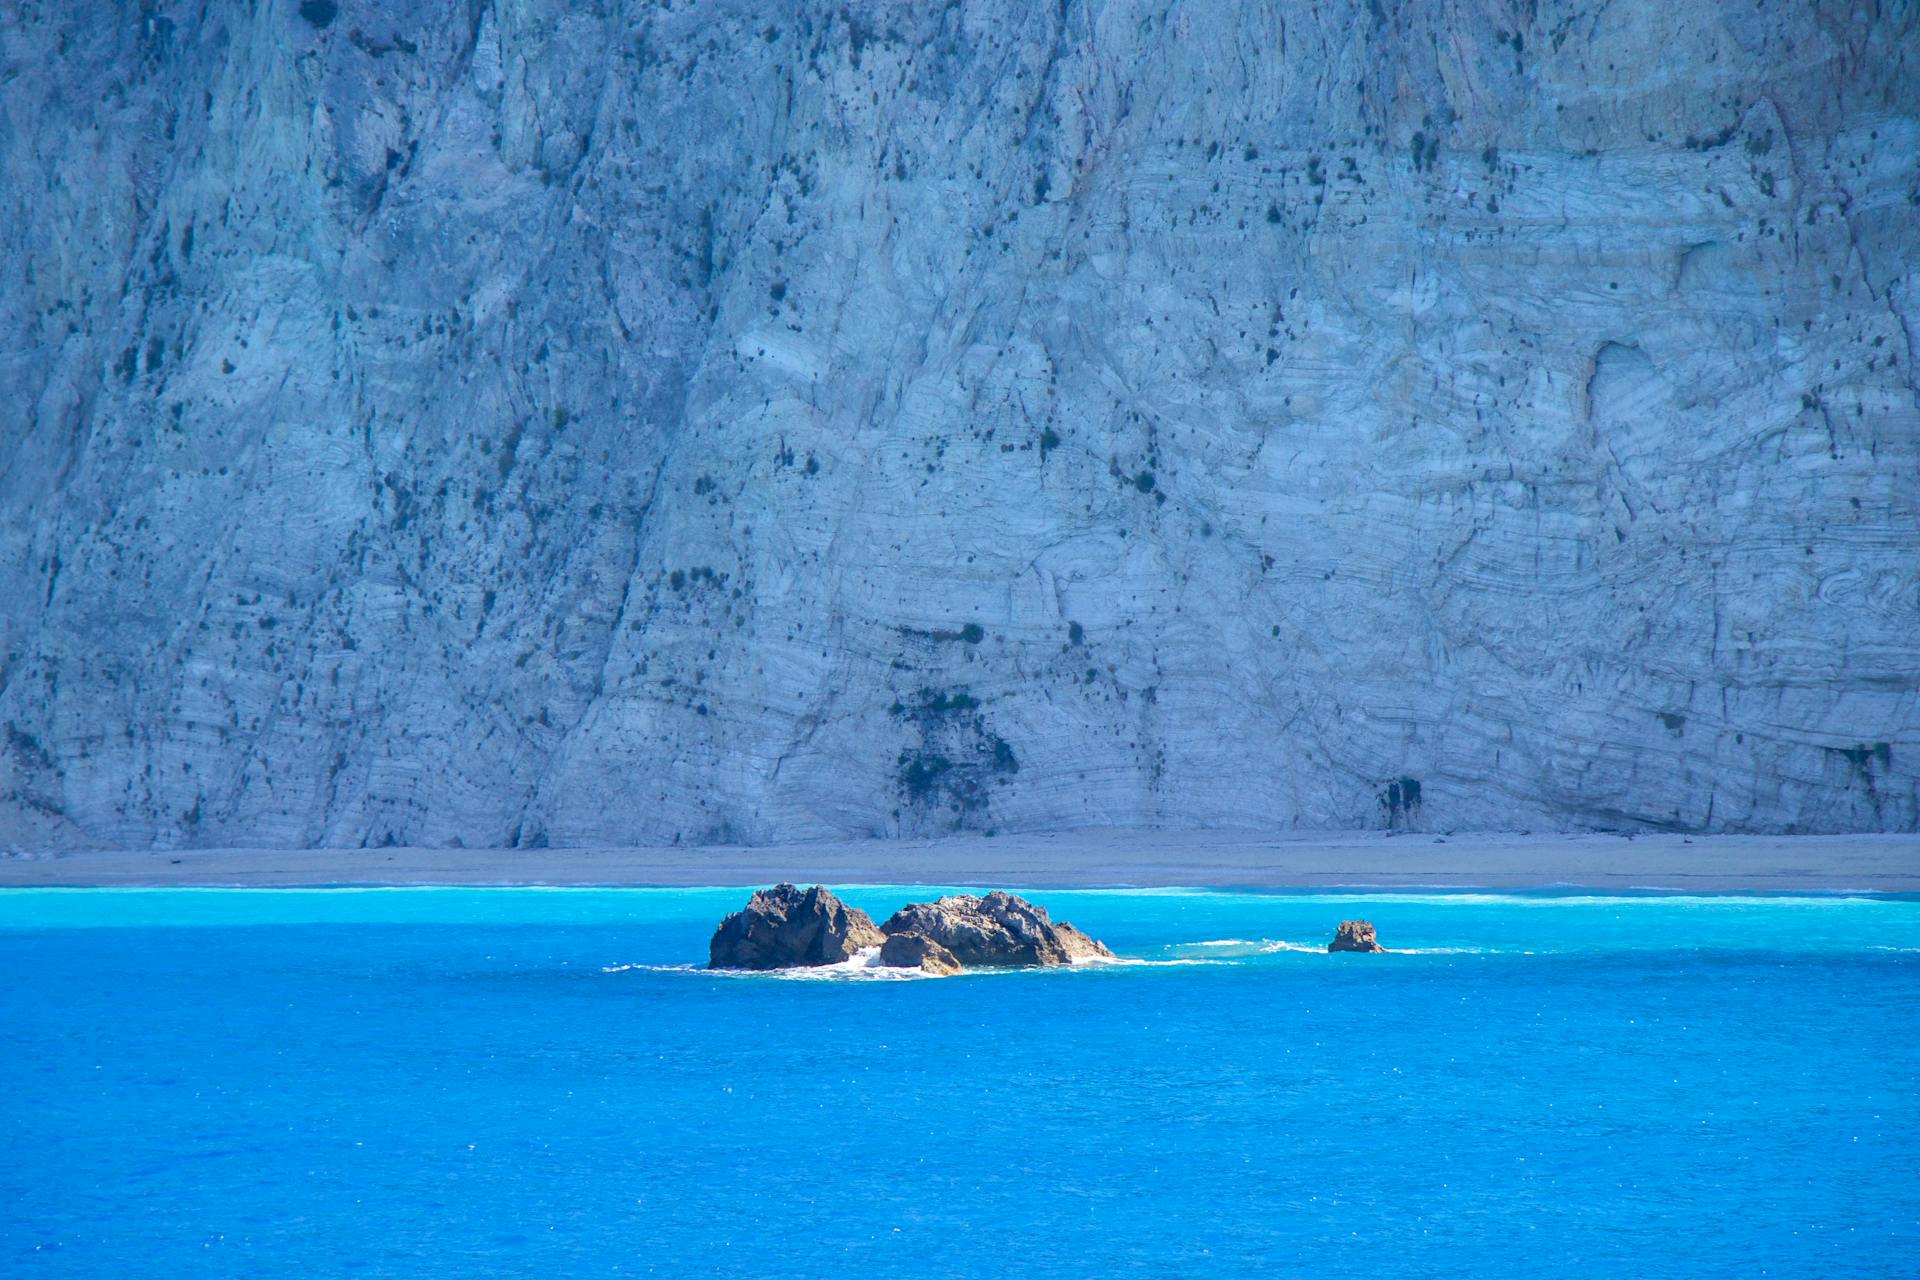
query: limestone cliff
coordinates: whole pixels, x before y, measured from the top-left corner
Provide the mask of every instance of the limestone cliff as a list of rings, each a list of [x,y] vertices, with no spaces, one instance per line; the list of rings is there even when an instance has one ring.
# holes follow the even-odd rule
[[[379,0],[0,5],[0,844],[689,843],[1086,824],[1912,830],[1920,818],[1920,11],[1911,3],[1104,2]]]

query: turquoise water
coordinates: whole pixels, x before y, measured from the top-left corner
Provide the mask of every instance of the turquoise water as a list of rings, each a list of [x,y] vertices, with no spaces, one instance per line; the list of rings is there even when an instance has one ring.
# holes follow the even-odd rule
[[[1913,1276],[1920,1263],[1920,900],[1053,892],[1030,895],[1142,964],[926,981],[715,976],[695,970],[713,924],[742,890],[0,890],[0,1275],[11,1277],[942,1276]],[[1347,916],[1372,918],[1394,955],[1330,956],[1316,950]],[[844,896],[878,916],[933,891],[863,887]]]

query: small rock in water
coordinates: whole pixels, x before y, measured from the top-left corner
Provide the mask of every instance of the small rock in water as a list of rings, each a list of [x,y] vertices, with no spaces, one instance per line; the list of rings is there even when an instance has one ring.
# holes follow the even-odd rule
[[[952,953],[937,942],[917,933],[897,933],[887,937],[879,953],[878,962],[881,966],[893,968],[916,968],[935,975],[946,976],[962,973],[962,967]]]
[[[1376,940],[1375,929],[1371,922],[1362,920],[1349,920],[1340,922],[1335,938],[1328,946],[1328,952],[1380,952],[1384,950]]]
[[[961,965],[1003,967],[1068,965],[1078,958],[1112,958],[1112,953],[1102,944],[1069,924],[1054,924],[1045,909],[1016,896],[998,891],[983,896],[963,895],[948,896],[931,903],[909,904],[880,926],[884,934],[918,934],[944,947]]]
[[[865,912],[847,906],[826,888],[817,885],[804,891],[785,882],[770,889],[755,891],[745,909],[725,917],[710,940],[710,968],[759,970],[830,965],[848,960],[863,948],[883,945],[887,941]]]

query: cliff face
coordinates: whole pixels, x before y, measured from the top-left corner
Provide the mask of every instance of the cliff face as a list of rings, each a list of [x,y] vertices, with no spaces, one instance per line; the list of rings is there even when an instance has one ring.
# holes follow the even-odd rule
[[[760,840],[1090,824],[1912,830],[1920,774],[1920,16],[1912,4],[1526,3],[1185,4],[1176,0],[603,4],[532,0],[5,5],[0,19],[0,843],[176,845]]]

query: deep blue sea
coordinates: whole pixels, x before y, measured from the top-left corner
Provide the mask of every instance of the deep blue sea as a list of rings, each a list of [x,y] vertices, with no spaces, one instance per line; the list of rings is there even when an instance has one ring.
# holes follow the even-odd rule
[[[740,1277],[1909,1276],[1920,1274],[1920,900],[1033,891],[1028,894],[1141,963],[928,980],[716,976],[697,970],[714,922],[745,899],[743,890],[0,890],[0,1277]],[[1343,917],[1371,918],[1394,955],[1329,955],[1319,949]],[[934,891],[860,887],[843,896],[878,917]]]

